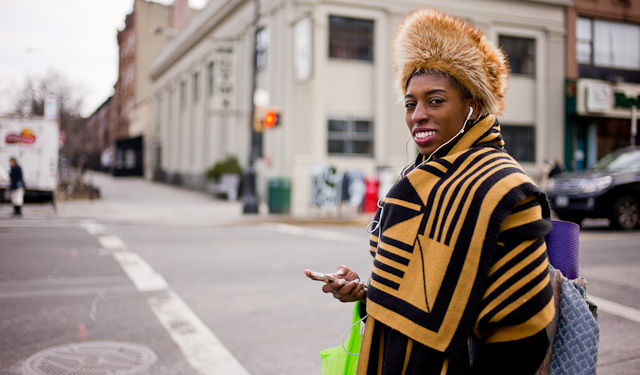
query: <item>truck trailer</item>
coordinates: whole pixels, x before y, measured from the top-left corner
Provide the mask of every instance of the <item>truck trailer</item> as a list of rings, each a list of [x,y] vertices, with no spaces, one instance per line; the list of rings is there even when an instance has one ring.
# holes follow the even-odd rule
[[[57,120],[48,120],[41,117],[0,117],[0,167],[8,173],[9,169],[9,159],[14,156],[22,169],[25,186],[25,199],[49,200],[53,201],[58,183],[58,169],[60,134]],[[9,183],[5,181],[0,181],[1,198],[5,196],[4,191],[8,189]]]

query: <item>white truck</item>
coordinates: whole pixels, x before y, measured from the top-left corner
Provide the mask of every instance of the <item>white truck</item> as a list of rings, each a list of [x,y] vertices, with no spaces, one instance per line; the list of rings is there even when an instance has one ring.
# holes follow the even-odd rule
[[[47,120],[41,117],[30,117],[26,118],[16,117],[0,117],[0,168],[9,173],[9,158],[14,156],[22,169],[26,190],[26,197],[35,197],[53,200],[58,181],[58,169],[60,134],[57,120]],[[5,191],[9,186],[9,182],[0,180],[0,190]],[[5,195],[1,194],[0,200]]]

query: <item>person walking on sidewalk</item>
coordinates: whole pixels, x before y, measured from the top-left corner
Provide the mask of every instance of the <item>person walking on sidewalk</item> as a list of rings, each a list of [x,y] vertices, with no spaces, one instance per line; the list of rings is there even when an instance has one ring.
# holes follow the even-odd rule
[[[24,191],[25,185],[24,183],[22,169],[14,156],[9,159],[10,169],[10,182],[11,200],[14,210],[14,216],[18,216],[22,215],[22,209],[24,197]]]
[[[546,355],[549,341],[545,328],[552,322],[555,312],[544,237],[551,229],[550,210],[545,195],[507,152],[496,115],[501,113],[509,71],[503,52],[489,43],[483,32],[466,21],[432,9],[421,9],[410,14],[400,26],[394,40],[393,57],[397,86],[404,102],[406,124],[419,152],[415,161],[401,171],[400,178],[378,204],[379,208],[372,224],[369,250],[373,259],[370,281],[366,289],[356,271],[341,265],[333,275],[340,280],[325,283],[321,289],[343,302],[362,301],[368,315],[357,368],[358,375],[373,374],[522,375],[535,374]]]

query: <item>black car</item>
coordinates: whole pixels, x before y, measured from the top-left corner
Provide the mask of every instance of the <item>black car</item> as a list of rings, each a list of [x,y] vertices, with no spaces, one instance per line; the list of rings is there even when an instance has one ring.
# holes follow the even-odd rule
[[[592,167],[584,171],[572,172],[567,172],[556,175],[550,179],[548,193],[551,206],[560,219],[580,224],[584,218],[608,218],[613,228],[631,229],[639,226],[640,182],[640,147],[632,146],[617,150],[606,156]]]

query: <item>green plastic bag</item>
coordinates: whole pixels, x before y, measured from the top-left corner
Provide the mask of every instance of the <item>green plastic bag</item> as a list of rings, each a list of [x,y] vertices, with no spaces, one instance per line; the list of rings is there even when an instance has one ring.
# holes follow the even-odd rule
[[[341,345],[320,351],[321,359],[321,375],[355,375],[357,370],[358,357],[362,341],[362,336],[360,332],[361,320],[359,315],[360,303],[358,300],[355,304],[354,309],[349,337],[347,341]]]

